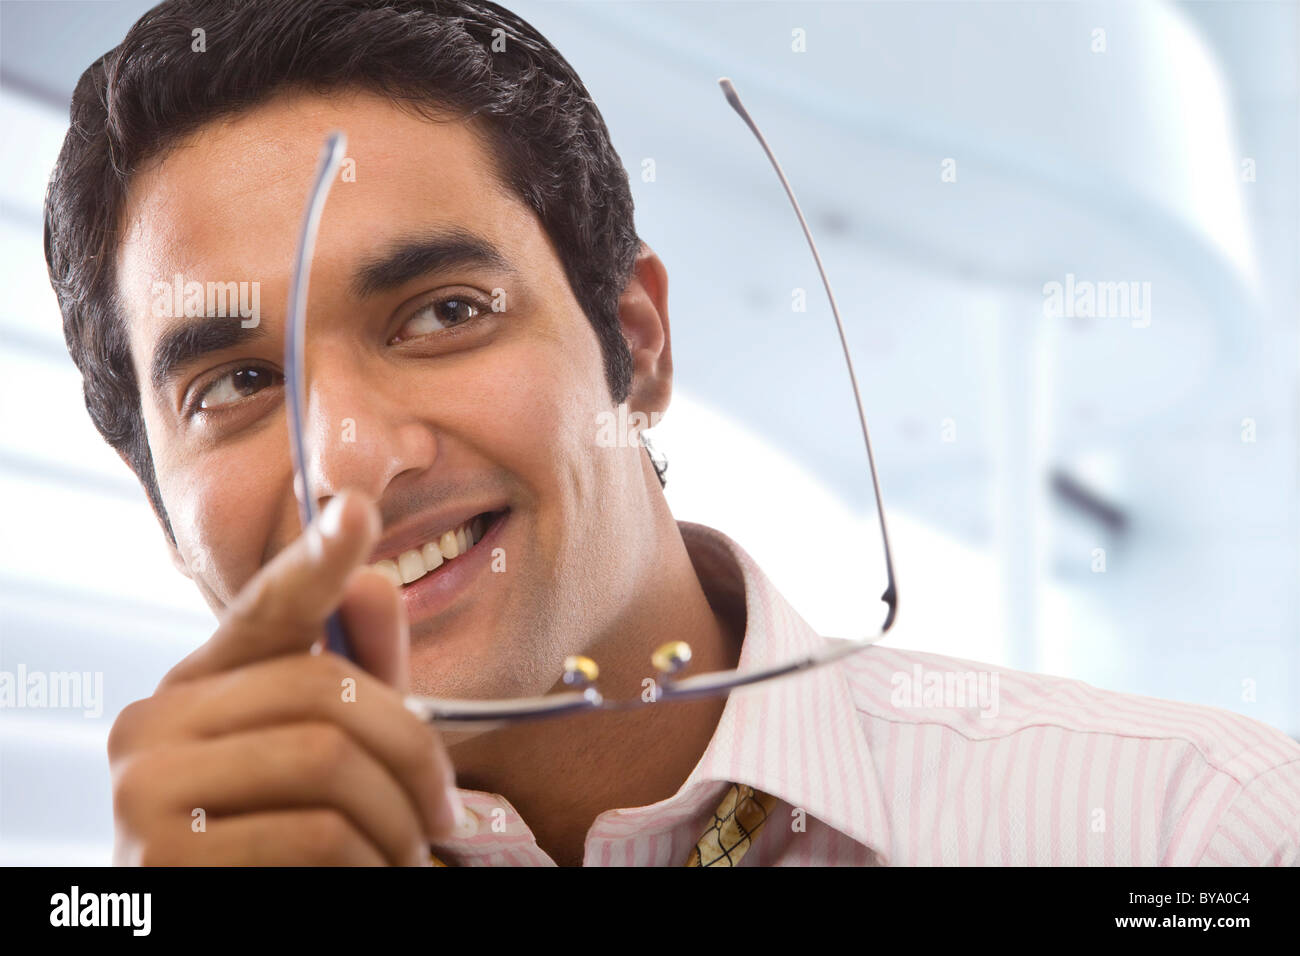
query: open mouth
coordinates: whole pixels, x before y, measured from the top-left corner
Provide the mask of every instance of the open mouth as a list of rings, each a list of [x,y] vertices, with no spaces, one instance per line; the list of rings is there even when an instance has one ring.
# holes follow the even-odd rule
[[[369,565],[389,577],[399,588],[408,585],[453,563],[470,551],[508,514],[509,509],[479,513],[457,527],[443,531],[418,547],[404,551],[394,559],[385,559]]]

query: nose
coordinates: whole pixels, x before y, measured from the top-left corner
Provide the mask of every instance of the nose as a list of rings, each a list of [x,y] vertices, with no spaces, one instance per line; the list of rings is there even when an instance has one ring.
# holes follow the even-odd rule
[[[304,438],[311,482],[320,506],[345,489],[361,490],[379,502],[391,483],[407,472],[420,473],[432,466],[438,455],[437,438],[432,427],[412,412],[392,380],[376,362],[352,344],[319,342],[309,353]]]

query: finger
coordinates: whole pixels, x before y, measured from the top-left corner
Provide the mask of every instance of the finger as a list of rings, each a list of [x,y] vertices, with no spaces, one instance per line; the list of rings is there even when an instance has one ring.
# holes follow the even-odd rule
[[[156,834],[152,843],[147,841],[142,860],[153,865],[252,866],[382,866],[388,864],[383,855],[346,817],[332,808],[321,808],[270,811],[207,819],[204,831],[191,833],[188,820],[179,820],[176,826],[185,828],[178,836]],[[429,865],[425,854],[422,865]]]
[[[385,576],[371,568],[364,567],[354,571],[348,582],[340,610],[356,662],[381,680],[402,693],[407,692],[409,667],[409,625],[404,605],[397,587]]]
[[[428,835],[405,792],[381,765],[336,725],[303,723],[247,732],[151,752],[136,759],[128,770],[138,781],[147,778],[151,793],[149,814],[169,816],[202,808],[206,814],[217,817],[270,810],[327,805],[340,811],[394,865],[418,864],[427,853]],[[138,785],[129,779],[118,788],[128,794]],[[149,821],[141,821],[141,828],[148,832]]]
[[[163,687],[288,652],[305,650],[322,637],[325,620],[339,605],[352,572],[370,555],[382,526],[374,503],[358,492],[344,492],[332,499],[313,525],[257,572],[227,609],[214,636],[171,669],[158,686]]]
[[[440,734],[405,708],[402,694],[334,654],[285,656],[187,683],[184,688],[159,694],[130,706],[115,723],[111,740],[114,752],[125,757],[188,739],[212,739],[278,725],[314,722],[333,722],[384,765],[410,795],[430,835],[445,835],[454,831],[457,816],[454,769]]]

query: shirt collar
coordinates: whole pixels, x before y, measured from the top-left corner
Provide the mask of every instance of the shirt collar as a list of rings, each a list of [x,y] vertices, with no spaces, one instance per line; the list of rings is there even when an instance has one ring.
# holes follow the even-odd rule
[[[649,806],[605,811],[597,822],[613,818],[624,824],[656,826],[679,815],[691,815],[720,798],[726,784],[741,783],[761,790],[869,847],[884,866],[889,864],[890,847],[885,806],[868,744],[848,680],[840,666],[830,665],[730,694],[712,738],[697,765],[674,795]],[[746,622],[738,666],[746,670],[810,655],[826,643],[786,601],[750,556],[725,534],[703,525],[678,521],[679,530],[710,605],[725,618]],[[512,809],[504,832],[491,838],[493,843],[529,849],[533,842],[527,827]],[[459,789],[467,807],[481,817],[510,806],[501,795]],[[441,853],[484,852],[473,843],[453,838],[439,845]]]
[[[714,734],[701,758],[676,795],[651,807],[615,812],[625,820],[642,812],[659,814],[678,804],[688,802],[704,789],[716,794],[718,782],[743,783],[766,792],[871,848],[887,864],[890,850],[885,807],[868,744],[847,678],[840,667],[831,665],[730,694]],[[796,613],[755,562],[738,544],[716,529],[680,520],[678,526],[708,601],[723,616],[746,621],[739,668],[750,669],[805,657],[827,643]]]

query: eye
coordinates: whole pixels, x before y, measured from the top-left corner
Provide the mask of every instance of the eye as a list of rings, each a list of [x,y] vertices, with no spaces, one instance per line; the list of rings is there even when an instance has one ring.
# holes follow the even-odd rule
[[[203,388],[193,406],[194,410],[211,410],[231,405],[249,397],[268,387],[281,384],[284,376],[279,372],[263,366],[242,366],[230,370]]]
[[[435,333],[465,324],[491,310],[491,306],[474,297],[458,293],[433,300],[423,305],[410,316],[400,328],[394,341]]]

